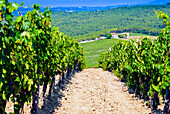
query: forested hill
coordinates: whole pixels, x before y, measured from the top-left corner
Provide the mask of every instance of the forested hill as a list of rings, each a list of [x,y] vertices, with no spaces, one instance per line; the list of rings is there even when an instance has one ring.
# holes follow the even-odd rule
[[[148,34],[157,35],[160,31],[160,29],[164,27],[161,26],[162,21],[158,19],[157,18],[154,10],[158,10],[162,11],[167,14],[170,15],[170,6],[168,5],[149,5],[147,6],[140,6],[126,7],[122,7],[111,9],[99,11],[83,12],[53,12],[52,17],[52,26],[56,26],[60,28],[60,30],[73,38],[80,39],[88,37],[91,37],[100,33],[106,32],[113,30],[113,28],[115,28],[122,31],[126,31],[139,32]]]

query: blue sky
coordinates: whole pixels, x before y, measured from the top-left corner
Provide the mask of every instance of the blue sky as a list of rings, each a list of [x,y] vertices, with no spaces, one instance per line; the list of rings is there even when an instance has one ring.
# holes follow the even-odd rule
[[[118,5],[133,4],[141,4],[151,2],[155,0],[7,0],[10,2],[16,2],[20,4],[23,2],[24,2],[24,6],[28,6],[31,5],[31,6],[36,3],[40,4],[40,6],[48,6],[52,7],[57,6],[109,6]]]

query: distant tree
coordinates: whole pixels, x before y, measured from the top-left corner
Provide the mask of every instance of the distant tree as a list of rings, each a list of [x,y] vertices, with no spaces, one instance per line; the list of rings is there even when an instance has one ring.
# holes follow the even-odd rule
[[[108,34],[107,33],[103,36],[106,37],[107,37]]]
[[[97,38],[100,38],[100,36],[97,36]]]
[[[93,40],[97,37],[94,36],[90,38],[92,39]]]
[[[125,34],[121,34],[117,36],[120,38],[127,38],[127,35]]]
[[[107,39],[111,39],[112,35],[110,34],[108,34],[107,37]]]
[[[123,38],[123,35],[118,35],[119,38]]]
[[[90,40],[90,38],[86,38],[86,40]]]

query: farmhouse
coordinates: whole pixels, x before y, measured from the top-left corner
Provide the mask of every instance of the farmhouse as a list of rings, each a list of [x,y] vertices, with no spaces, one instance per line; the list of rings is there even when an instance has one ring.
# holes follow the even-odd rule
[[[119,38],[118,35],[118,33],[110,33],[112,36],[112,38]]]
[[[112,38],[120,38],[120,36],[123,36],[123,38],[129,38],[129,33],[110,33],[112,36]]]

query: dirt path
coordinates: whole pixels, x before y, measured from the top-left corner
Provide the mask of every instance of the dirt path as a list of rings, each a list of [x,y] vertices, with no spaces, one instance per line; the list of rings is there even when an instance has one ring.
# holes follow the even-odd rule
[[[63,114],[87,114],[91,113],[100,114],[148,114],[152,111],[144,105],[142,100],[137,99],[134,94],[129,94],[128,90],[127,92],[127,87],[124,86],[124,83],[120,82],[119,80],[114,74],[107,71],[103,71],[101,68],[97,69],[92,68],[90,69],[86,69],[79,73],[77,73],[68,81],[63,86],[64,90],[61,90],[58,86],[54,86],[54,91],[53,89],[52,97],[49,99],[43,99],[42,94],[42,85],[40,88],[39,113],[40,114],[56,114],[54,113]],[[13,104],[11,101],[7,103],[6,110],[4,111],[8,112],[6,113],[13,112]],[[27,106],[25,103],[24,114],[30,114],[31,104],[31,103]],[[57,80],[56,78],[56,84],[57,82],[58,78]]]
[[[50,107],[54,107],[53,113],[66,114],[73,114],[94,113],[99,113],[104,114],[102,113],[109,114],[107,113],[120,114],[145,114],[143,113],[149,114],[151,110],[144,105],[143,106],[142,100],[138,100],[137,98],[133,97],[134,95],[127,92],[122,92],[128,88],[125,88],[123,83],[119,81],[119,79],[113,74],[107,71],[103,71],[102,69],[85,69],[85,70],[79,73],[75,73],[77,74],[72,78],[71,83],[67,84],[66,89],[59,95],[63,96],[59,102],[55,95],[52,99],[53,100],[51,101],[56,103],[51,103],[49,102],[45,104],[49,107],[39,112],[42,113],[50,113],[51,110]],[[55,107],[55,104],[59,106],[61,107]],[[52,106],[49,105],[54,105]]]

